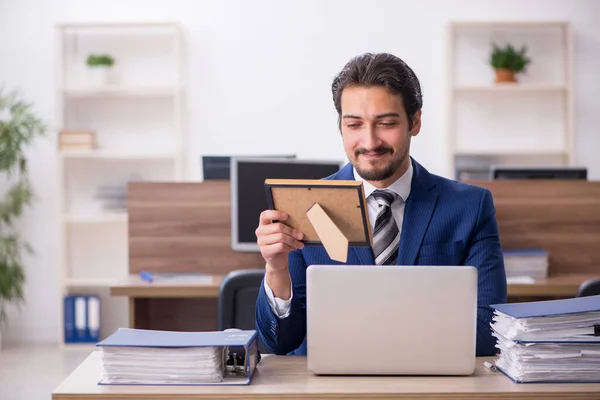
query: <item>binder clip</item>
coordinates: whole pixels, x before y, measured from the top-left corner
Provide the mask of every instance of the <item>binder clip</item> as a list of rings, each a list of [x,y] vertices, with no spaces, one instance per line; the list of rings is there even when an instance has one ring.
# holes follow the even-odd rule
[[[226,375],[231,377],[248,376],[248,370],[247,366],[250,364],[246,362],[246,353],[244,348],[237,348],[231,347],[227,349],[227,356],[225,364],[225,371]],[[261,359],[260,351],[255,347],[256,359],[255,363],[258,364]],[[252,352],[247,356],[251,359],[247,361],[252,362],[252,357],[253,355]]]

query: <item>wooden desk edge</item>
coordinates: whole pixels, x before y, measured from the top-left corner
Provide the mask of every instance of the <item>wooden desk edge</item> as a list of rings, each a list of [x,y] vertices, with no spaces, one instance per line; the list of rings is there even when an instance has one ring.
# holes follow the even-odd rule
[[[133,274],[127,281],[110,286],[110,296],[117,296],[146,298],[218,298],[220,286],[223,276],[215,276],[213,283],[204,285],[196,284],[187,285],[183,284],[163,285],[157,285],[138,283],[132,283]],[[508,297],[572,297],[576,296],[579,286],[585,281],[594,277],[594,275],[580,274],[573,274],[550,277],[544,281],[531,284],[508,284]]]
[[[110,296],[121,296],[137,298],[218,298],[220,286],[216,285],[208,287],[190,286],[166,287],[134,287],[112,286],[110,288]]]
[[[596,275],[588,274],[574,274],[568,275],[549,276],[546,280],[529,284],[509,284],[507,287],[509,297],[523,296],[540,297],[575,297],[580,286],[583,282],[596,277],[600,277],[600,274]]]
[[[150,283],[143,281],[136,275],[129,275],[126,279],[119,283],[110,286],[109,290],[110,296],[122,296],[138,298],[213,298],[219,297],[219,292],[223,276],[219,275],[212,276],[212,282],[200,283],[191,283],[189,284],[178,282],[169,285],[164,282],[157,284]]]
[[[208,398],[231,399],[325,399],[356,398],[401,399],[415,398],[424,399],[490,399],[521,398],[546,400],[555,398],[584,399],[599,399],[600,384],[570,384],[564,383],[516,384],[500,372],[491,372],[483,366],[484,361],[493,361],[493,357],[477,357],[475,375],[462,377],[360,377],[361,383],[351,377],[322,377],[313,378],[306,370],[305,357],[265,355],[266,365],[262,368],[263,374],[260,367],[250,385],[233,386],[102,386],[97,383],[100,371],[100,351],[94,351],[65,379],[52,392],[52,400],[85,400],[160,399],[195,400]],[[347,382],[350,388],[338,383]],[[372,378],[373,382],[363,382]]]

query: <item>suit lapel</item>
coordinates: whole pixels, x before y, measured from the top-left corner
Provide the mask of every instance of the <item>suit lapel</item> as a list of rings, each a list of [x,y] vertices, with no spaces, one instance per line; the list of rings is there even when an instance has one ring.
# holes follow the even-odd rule
[[[428,171],[411,157],[411,161],[413,164],[413,179],[411,185],[411,191],[409,197],[406,201],[397,265],[410,265],[414,264],[418,252],[424,236],[426,232],[437,201],[437,194],[433,189],[435,186],[435,181]],[[361,248],[353,247],[349,256],[348,263],[353,264],[352,256],[363,265],[371,265],[375,264],[373,253],[371,248]],[[351,163],[348,163],[335,174],[325,179],[346,180],[354,180],[353,169]]]
[[[422,167],[417,162],[413,160],[414,175],[409,197],[406,201],[400,242],[398,256],[397,265],[413,265],[427,229],[437,201],[437,193],[432,190],[435,184],[430,174]]]
[[[334,174],[328,177],[324,178],[326,180],[355,180],[353,172],[353,167],[351,163],[347,163],[347,164]]]

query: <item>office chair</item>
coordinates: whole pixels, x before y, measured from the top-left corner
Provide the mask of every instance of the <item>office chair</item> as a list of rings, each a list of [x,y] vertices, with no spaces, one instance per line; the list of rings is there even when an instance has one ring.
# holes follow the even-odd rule
[[[578,289],[577,297],[582,297],[589,296],[600,295],[600,278],[594,278],[586,281],[581,284]]]
[[[256,329],[255,316],[255,311],[256,303],[261,283],[265,273],[265,269],[246,269],[232,271],[224,277],[220,286],[218,302],[218,313],[217,322],[218,330],[223,330],[233,328],[245,330],[252,330]],[[258,348],[261,354],[269,353],[259,341]]]

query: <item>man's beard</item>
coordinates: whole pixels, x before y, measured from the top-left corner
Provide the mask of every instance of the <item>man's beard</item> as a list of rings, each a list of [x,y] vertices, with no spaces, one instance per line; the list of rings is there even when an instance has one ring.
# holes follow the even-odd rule
[[[355,150],[352,163],[359,175],[364,179],[368,181],[382,181],[387,179],[394,175],[403,164],[408,154],[408,147],[402,155],[394,153],[392,148],[383,145],[369,151],[365,149],[359,149]],[[359,164],[358,158],[360,154],[367,153],[376,153],[381,154],[388,152],[392,153],[392,160],[386,165],[380,168],[363,169]]]

